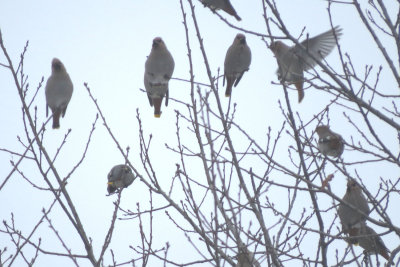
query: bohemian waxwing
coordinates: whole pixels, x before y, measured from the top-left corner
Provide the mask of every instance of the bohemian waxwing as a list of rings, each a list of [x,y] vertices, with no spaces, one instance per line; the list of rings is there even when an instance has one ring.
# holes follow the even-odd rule
[[[109,173],[107,179],[108,177],[108,185],[107,190],[109,194],[111,194],[119,188],[125,188],[129,186],[133,182],[135,178],[130,167],[126,165],[122,164],[113,167]]]
[[[358,243],[360,247],[364,248],[364,252],[368,254],[378,254],[385,258],[387,260],[389,260],[389,256],[388,253],[389,251],[385,245],[381,237],[371,228],[365,224],[361,227],[358,239]]]
[[[318,63],[309,55],[311,55],[319,61],[322,61],[333,49],[336,45],[335,34],[338,40],[342,34],[340,29],[337,25],[335,28],[330,30],[315,37],[307,39],[299,44],[305,49],[303,49],[298,45],[292,46],[288,46],[282,42],[278,41],[271,43],[270,48],[276,57],[278,64],[278,77],[282,82],[295,85],[298,91],[298,98],[300,103],[304,97],[303,84],[303,72],[314,67]]]
[[[60,126],[60,116],[64,117],[69,102],[72,96],[73,90],[73,85],[71,80],[62,62],[59,59],[55,58],[52,61],[52,72],[50,76],[47,81],[45,89],[46,103],[46,116],[48,116],[48,111],[49,106],[53,114],[53,123],[52,128],[57,130]]]
[[[380,236],[370,227],[366,225],[366,222],[360,222],[349,234],[350,238],[349,239],[351,244],[357,244],[364,249],[364,254],[379,254],[387,260],[389,260],[388,250]]]
[[[318,146],[319,151],[323,154],[329,156],[336,157],[340,157],[342,154],[344,150],[344,141],[341,135],[338,134],[330,130],[329,126],[323,125],[319,125],[316,129],[317,134],[319,135]]]
[[[364,195],[360,186],[354,179],[349,178],[347,185],[347,189],[345,194],[341,200],[346,203],[339,203],[338,214],[342,224],[342,228],[345,233],[348,233],[352,231],[351,229],[355,227],[360,228],[359,222],[364,223],[366,219],[366,217],[370,212],[367,199]],[[351,204],[354,208],[350,207]],[[361,214],[361,212],[365,214]]]
[[[155,105],[154,106],[154,116],[158,119],[161,115],[161,104],[164,97],[166,95],[165,105],[168,106],[169,92],[168,83],[172,76],[174,69],[174,61],[164,42],[160,37],[156,37],[153,41],[152,48],[151,52],[147,59],[145,64],[144,83],[148,96],[149,101],[151,106]]]
[[[232,87],[237,85],[241,79],[245,71],[248,71],[251,61],[251,52],[249,47],[246,42],[246,37],[242,34],[238,33],[236,36],[232,44],[228,49],[226,55],[224,65],[224,85],[225,83],[225,78],[227,81],[227,85],[225,94],[226,98],[231,96]]]

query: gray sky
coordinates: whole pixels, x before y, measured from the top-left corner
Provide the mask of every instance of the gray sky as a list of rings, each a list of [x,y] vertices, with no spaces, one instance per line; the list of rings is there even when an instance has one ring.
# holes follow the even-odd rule
[[[145,93],[140,91],[143,86],[144,63],[151,49],[152,39],[157,36],[162,37],[175,60],[174,78],[189,79],[186,44],[179,1],[154,0],[88,1],[28,1],[0,0],[0,25],[6,47],[15,65],[28,39],[29,45],[24,67],[29,80],[30,97],[44,76],[44,82],[35,101],[39,124],[46,120],[45,109],[44,85],[51,72],[51,59],[56,56],[63,62],[74,84],[73,96],[59,130],[47,126],[45,145],[53,156],[69,128],[73,129],[56,163],[57,167],[64,176],[77,163],[85,145],[97,112],[82,83],[88,83],[108,122],[123,148],[131,146],[130,159],[142,170],[138,155],[138,124],[136,118],[136,108],[140,112],[146,136],[153,133],[152,148],[155,169],[167,189],[179,158],[165,148],[165,144],[176,145],[175,109],[186,113],[186,107],[171,100],[167,108],[163,103],[161,120],[154,118]],[[93,240],[96,255],[98,254],[112,216],[114,196],[106,197],[106,177],[112,166],[123,163],[122,157],[99,120],[85,161],[69,181],[68,187],[88,234]],[[232,101],[238,104],[236,122],[248,131],[255,139],[265,145],[267,127],[272,127],[275,136],[284,121],[277,100],[284,101],[283,88],[270,82],[278,82],[275,72],[277,67],[276,60],[259,37],[247,35],[248,44],[252,51],[252,64],[237,87],[233,88]],[[383,65],[384,71],[380,82],[386,93],[398,93],[398,88],[393,88],[390,74],[375,45],[350,6],[333,6],[334,24],[343,27],[341,48],[350,54],[355,66],[362,73],[366,64]],[[41,209],[48,206],[52,197],[50,192],[35,189],[18,175],[14,175],[0,193],[0,219],[9,220],[13,211],[18,228],[27,234],[41,215]],[[24,151],[16,136],[25,138],[22,122],[21,105],[9,71],[0,67],[0,121],[3,128],[0,134],[0,147],[16,151]],[[311,37],[330,28],[326,1],[285,0],[277,2],[286,25],[294,36],[299,36],[303,27]],[[212,70],[216,74],[219,67],[222,74],[225,54],[238,31],[230,28],[208,9],[195,0],[197,16]],[[167,241],[171,242],[171,254],[185,262],[198,258],[196,251],[185,243],[185,238],[161,212],[155,222],[156,243],[161,246]],[[257,32],[266,33],[261,1],[231,0],[242,19],[241,23],[221,12],[232,24]],[[117,221],[117,230],[114,234],[111,246],[119,261],[129,260],[133,255],[129,245],[135,246],[139,240],[137,221]],[[330,98],[325,94],[312,88],[306,90],[303,102],[297,105],[297,92],[289,91],[295,109],[306,122],[326,106]],[[137,201],[143,207],[148,207],[148,190],[138,180],[123,192],[121,207],[135,211]],[[54,224],[61,229],[66,243],[77,253],[84,250],[74,229],[68,224],[62,211],[57,206],[50,216]],[[209,83],[189,13],[188,14],[194,60],[195,81]],[[373,190],[379,176],[398,177],[397,170],[380,168],[372,164],[368,169],[356,171],[367,176],[366,183]],[[347,140],[352,134],[340,108],[336,107],[330,114],[332,128]],[[170,80],[170,98],[190,102],[190,84],[181,81]],[[22,165],[25,174],[38,185],[46,186],[33,163],[26,160]],[[6,153],[0,152],[0,177],[5,177],[11,169],[9,161],[19,158]],[[41,256],[36,265],[43,266],[70,264],[69,260],[58,257]],[[341,197],[344,193],[345,178],[339,174],[332,183],[332,190]],[[43,237],[43,246],[62,250],[53,233]],[[340,72],[340,63],[336,48],[326,60]],[[398,237],[387,235],[383,237],[388,248],[393,249],[398,245]],[[279,143],[280,156],[284,161],[288,156],[287,147],[294,144]],[[400,225],[400,217],[391,205],[388,210],[394,224]],[[388,147],[398,146],[394,132],[388,132]],[[0,234],[0,249],[10,242],[8,235]],[[353,153],[345,150],[344,158],[353,161]],[[333,203],[328,197],[321,196],[327,208]],[[246,148],[238,134],[237,149]],[[249,162],[253,167],[263,169],[262,162]],[[184,129],[188,143],[195,139]],[[222,103],[226,110],[229,100],[223,96]],[[49,232],[44,223],[39,233]],[[199,166],[199,162],[193,162],[194,172]],[[269,197],[279,197],[279,189]],[[220,85],[221,96],[224,91],[221,78]],[[166,202],[156,197],[160,206]],[[344,242],[339,240],[337,247],[344,246]],[[394,47],[389,46],[388,51],[395,52]],[[204,179],[199,167],[199,179]],[[5,63],[4,57],[0,55],[0,62]],[[84,266],[90,262],[78,261]]]

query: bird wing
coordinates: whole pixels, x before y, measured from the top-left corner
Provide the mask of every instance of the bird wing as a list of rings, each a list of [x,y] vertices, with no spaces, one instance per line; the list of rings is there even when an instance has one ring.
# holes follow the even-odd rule
[[[235,88],[237,85],[240,81],[244,73],[244,71],[236,75],[236,79],[234,85]]]
[[[333,48],[336,46],[336,42],[335,35],[339,39],[342,34],[342,29],[337,25],[335,28],[325,32],[312,38],[310,38],[300,43],[300,45],[305,49],[303,49],[298,45],[293,46],[293,52],[301,58],[304,63],[304,70],[307,70],[315,66],[318,63],[311,57],[313,57],[320,61],[332,52]]]
[[[153,104],[152,99],[149,93],[147,93],[150,105],[152,108]]]

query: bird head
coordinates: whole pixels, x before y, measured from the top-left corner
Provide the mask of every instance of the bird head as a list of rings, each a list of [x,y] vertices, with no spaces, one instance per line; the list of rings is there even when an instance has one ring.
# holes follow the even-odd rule
[[[327,133],[329,133],[330,129],[329,130],[329,126],[325,125],[319,125],[321,126],[317,126],[315,131],[316,131],[319,136],[323,135]]]
[[[238,34],[237,34],[235,38],[235,42],[238,44],[244,44],[242,45],[246,44],[246,39],[245,35],[244,35],[240,33]]]
[[[280,41],[275,41],[271,42],[271,43],[269,47],[271,50],[275,55],[281,53],[283,49],[286,45]]]
[[[357,191],[361,192],[361,188],[359,184],[353,179],[349,178],[348,180],[347,187],[347,192],[357,192]]]
[[[58,72],[65,71],[65,68],[62,62],[57,58],[53,58],[52,63],[52,72]]]
[[[157,48],[160,47],[165,46],[163,41],[161,37],[157,37],[153,39],[153,43],[152,46],[153,48]]]

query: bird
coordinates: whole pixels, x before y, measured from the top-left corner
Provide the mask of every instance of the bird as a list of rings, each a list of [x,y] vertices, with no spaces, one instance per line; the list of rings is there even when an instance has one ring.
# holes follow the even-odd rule
[[[385,258],[387,260],[389,260],[389,256],[388,253],[389,251],[385,245],[381,237],[370,227],[365,224],[364,223],[360,230],[358,240],[358,245],[364,249],[364,253],[369,254],[378,254]]]
[[[260,264],[255,258],[253,253],[248,251],[247,252],[247,248],[245,252],[241,251],[238,253],[237,257],[238,263],[237,261],[236,267],[258,267],[262,266]]]
[[[278,77],[283,83],[294,84],[298,91],[298,102],[300,103],[304,97],[304,92],[303,87],[304,79],[303,72],[312,68],[318,63],[313,58],[313,57],[318,61],[322,61],[325,57],[329,55],[336,45],[335,34],[338,41],[342,34],[342,30],[338,25],[336,27],[312,38],[308,38],[299,44],[300,45],[289,46],[280,41],[273,41],[269,47],[276,57],[278,64],[278,69],[277,71]]]
[[[237,19],[239,21],[241,21],[241,18],[240,18],[235,10],[229,0],[201,0],[204,6],[208,7],[213,11],[220,9],[231,15]]]
[[[251,61],[251,51],[248,45],[247,46],[246,37],[240,33],[236,35],[232,44],[228,49],[225,57],[224,66],[224,80],[223,84],[225,85],[225,78],[227,82],[225,95],[227,98],[231,96],[232,87],[237,85],[241,79],[245,71],[248,71]]]
[[[168,106],[169,95],[169,91],[168,84],[172,76],[174,69],[175,64],[173,58],[171,54],[168,50],[164,42],[161,37],[157,37],[153,39],[151,52],[146,61],[145,64],[144,83],[147,93],[150,104],[150,106],[154,107],[154,117],[159,118],[161,115],[161,105],[164,95],[166,98],[165,105]]]
[[[364,249],[364,252],[366,255],[371,254],[379,254],[387,260],[389,260],[388,250],[380,236],[370,227],[364,222],[360,222],[356,228],[353,228],[353,231],[349,234],[353,244],[357,244]]]
[[[331,156],[332,157],[337,158],[341,156],[344,150],[344,141],[341,135],[338,134],[330,130],[329,126],[324,125],[316,126],[316,130],[315,130],[319,137],[318,144],[318,148],[321,153],[327,156]]]
[[[118,188],[125,188],[132,184],[135,178],[130,167],[124,164],[120,164],[113,167],[110,171],[107,178],[108,178],[107,189],[108,193],[111,194],[115,192]]]
[[[49,106],[53,115],[53,121],[52,128],[56,129],[60,128],[60,116],[64,117],[68,105],[71,99],[73,91],[73,84],[68,73],[67,72],[65,67],[61,61],[57,58],[53,58],[51,66],[52,72],[50,76],[47,81],[45,89],[46,103],[46,118],[48,115]]]
[[[360,186],[355,179],[349,178],[347,183],[347,187],[346,192],[342,199],[342,201],[339,205],[338,210],[338,215],[340,219],[344,233],[349,233],[353,236],[357,234],[357,227],[359,230],[361,224],[366,221],[366,216],[370,213],[370,209],[368,205],[368,201],[364,195]],[[352,205],[353,207],[348,206]]]

